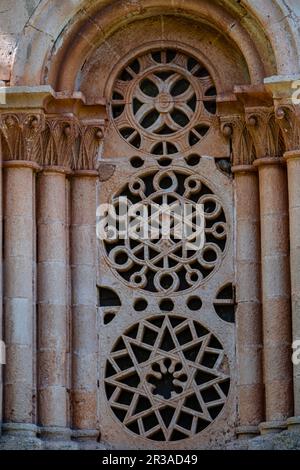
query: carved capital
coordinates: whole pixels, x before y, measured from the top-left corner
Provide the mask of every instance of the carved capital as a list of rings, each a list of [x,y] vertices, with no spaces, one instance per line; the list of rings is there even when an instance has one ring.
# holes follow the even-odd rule
[[[257,158],[262,158],[267,157],[273,158],[282,156],[285,150],[284,140],[283,139],[281,130],[275,117],[275,112],[273,107],[262,107],[250,107],[245,109],[246,123],[247,128],[253,140],[253,145],[254,143]]]
[[[232,143],[232,157],[234,166],[245,165],[251,165],[256,158],[255,149],[252,137],[247,127],[244,116],[237,114],[238,115],[225,116],[221,118],[221,129],[223,134],[226,138],[230,138]]]
[[[0,119],[1,147],[2,158],[5,160],[14,160],[33,161],[39,163],[39,156],[41,153],[42,147],[41,134],[45,126],[45,119],[43,113],[27,113],[7,113],[1,114]]]
[[[41,110],[40,112],[30,113],[23,112],[7,113],[0,114],[0,149],[3,160],[14,160],[30,161],[46,167],[55,166],[73,170],[98,170],[98,159],[104,135],[104,129],[103,120],[80,120],[72,114],[47,114]]]
[[[300,150],[300,106],[296,106],[291,104],[278,104],[275,111],[276,120],[281,130],[282,134],[285,144],[286,151]]]
[[[72,168],[74,166],[76,159],[76,141],[78,134],[78,124],[75,118],[71,116],[53,116],[49,115],[46,116],[45,129],[42,136],[43,145],[43,149],[41,157],[41,164],[47,166],[59,166],[68,168]]]
[[[104,134],[104,129],[95,122],[82,122],[79,129],[79,152],[74,165],[74,169],[79,170],[95,170],[98,166],[97,159],[99,151],[101,147]]]

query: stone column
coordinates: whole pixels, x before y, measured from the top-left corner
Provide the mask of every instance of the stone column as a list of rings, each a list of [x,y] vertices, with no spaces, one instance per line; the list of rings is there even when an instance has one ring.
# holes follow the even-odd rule
[[[5,347],[3,333],[3,250],[1,250],[0,257],[0,423],[4,422],[3,421],[3,368],[4,357],[5,351]],[[2,162],[1,145],[0,148],[0,222],[1,226],[0,233],[0,246],[3,247],[3,210],[3,192],[2,169]],[[2,426],[0,426],[0,438],[2,433]]]
[[[300,150],[296,151],[290,151],[285,154],[285,158],[287,162],[288,176],[289,209],[290,221],[290,250],[292,305],[292,341],[300,341]],[[300,365],[294,364],[293,369],[294,395],[294,416],[288,420],[289,429],[300,431]]]
[[[4,369],[4,406],[3,421],[4,443],[1,447],[9,449],[39,447],[39,442],[35,437],[37,428],[33,422],[34,362],[33,329],[34,313],[33,297],[34,276],[35,210],[34,194],[35,176],[34,172],[39,168],[37,164],[27,161],[18,161],[3,162],[5,170],[4,189],[4,312],[5,325],[4,334],[6,345],[6,365]]]
[[[239,426],[236,432],[240,438],[248,438],[259,434],[258,426],[263,419],[264,405],[262,369],[262,331],[260,277],[260,238],[259,207],[259,193],[257,169],[251,165],[239,165],[232,168],[235,178],[236,202],[236,221],[237,231],[236,246],[237,288],[236,294],[237,304],[237,341],[238,383]]]
[[[98,351],[97,328],[97,308],[96,265],[96,184],[98,172],[91,170],[79,170],[74,172],[72,179],[71,192],[71,259],[72,281],[72,417],[73,437],[77,439],[83,448],[96,448],[98,435],[97,426],[97,357]]]
[[[38,395],[38,414],[42,437],[46,440],[45,448],[70,448],[70,430],[68,426],[67,366],[67,346],[68,330],[67,301],[68,262],[67,255],[67,243],[68,229],[67,224],[66,175],[69,171],[61,166],[45,167],[39,179],[38,204]]]
[[[259,171],[260,204],[261,222],[261,251],[262,273],[263,309],[264,370],[264,374],[266,409],[266,422],[260,425],[261,433],[281,431],[286,425],[286,419],[291,416],[293,401],[292,397],[291,344],[290,303],[289,242],[287,183],[286,169],[282,158],[260,158],[254,162]]]

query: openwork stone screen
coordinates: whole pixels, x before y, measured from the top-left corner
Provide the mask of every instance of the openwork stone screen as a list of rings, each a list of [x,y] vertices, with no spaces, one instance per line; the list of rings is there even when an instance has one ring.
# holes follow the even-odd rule
[[[111,231],[111,219],[107,218],[106,237],[98,242],[100,343],[100,386],[99,399],[102,440],[118,448],[130,448],[134,439],[134,448],[205,448],[212,442],[222,444],[233,433],[235,416],[234,389],[234,279],[232,243],[233,236],[232,213],[232,178],[220,170],[215,158],[200,156],[196,143],[206,139],[216,117],[216,88],[207,70],[200,60],[183,51],[168,47],[139,54],[116,66],[109,78],[108,99],[111,120],[110,139],[115,135],[122,145],[122,157],[104,156],[116,166],[113,176],[99,185],[98,202],[114,208],[110,214],[117,230]],[[176,235],[176,217],[171,215],[169,233],[166,238],[162,223],[153,237],[138,232],[140,228],[121,236],[119,230],[125,217],[119,204],[124,199],[129,208],[136,206],[138,210],[130,215],[128,222],[139,216],[143,221],[151,214],[150,208],[173,207],[187,205],[191,208],[191,225],[198,227],[194,213],[200,206],[203,211],[203,244],[197,249],[191,249],[185,239]]]
[[[146,151],[157,155],[172,154],[185,150],[193,146],[203,138],[209,130],[213,117],[216,112],[216,89],[207,69],[196,59],[178,51],[169,49],[150,52],[134,59],[120,72],[114,84],[111,99],[111,112],[115,125],[124,139],[134,148]]]
[[[229,373],[227,360],[220,342],[198,322],[175,315],[154,316],[132,326],[118,340],[113,349],[107,362],[106,373],[106,392],[112,411],[121,423],[134,433],[155,441],[176,441],[190,437],[202,431],[218,416],[225,403],[229,388]]]
[[[111,199],[111,203],[117,206],[120,197],[126,197],[132,203],[144,208],[150,208],[163,206],[171,209],[185,205],[196,212],[196,203],[204,206],[205,226],[205,242],[202,250],[189,250],[184,239],[176,239],[176,220],[170,223],[170,237],[166,239],[162,231],[152,239],[141,237],[137,239],[135,230],[127,239],[114,238],[105,240],[105,248],[110,265],[126,282],[128,286],[140,288],[149,292],[165,292],[169,293],[191,289],[197,286],[220,265],[226,243],[227,225],[221,201],[195,173],[190,171],[172,167],[172,169],[151,171],[146,173],[138,173],[134,175],[126,186]],[[123,216],[116,217],[118,223]]]

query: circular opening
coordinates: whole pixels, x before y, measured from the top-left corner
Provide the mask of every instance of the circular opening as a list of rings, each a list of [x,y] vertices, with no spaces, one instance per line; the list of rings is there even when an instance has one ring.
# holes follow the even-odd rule
[[[142,279],[140,275],[136,275],[134,278],[134,282],[137,284],[141,283],[142,281]]]
[[[115,258],[115,262],[119,265],[124,265],[128,260],[128,255],[126,253],[122,252],[120,253],[118,253]]]
[[[209,249],[205,251],[203,255],[203,259],[208,262],[212,262],[216,261],[217,257],[216,251]]]
[[[144,164],[144,160],[142,158],[138,157],[134,157],[132,158],[131,158],[130,162],[132,167],[135,168],[139,168],[143,166]]]
[[[168,275],[165,275],[161,277],[160,283],[163,288],[164,289],[168,289],[172,286],[173,282],[173,280],[172,276]]]
[[[147,306],[148,306],[148,302],[144,299],[139,299],[135,301],[134,305],[134,309],[137,311],[142,311],[146,310]]]
[[[174,308],[174,302],[170,299],[163,299],[160,303],[159,305],[161,310],[164,311],[168,311],[168,312],[173,310]]]
[[[187,301],[187,305],[190,310],[195,311],[200,310],[202,306],[202,302],[200,298],[197,296],[192,296],[194,297],[190,297]]]
[[[198,274],[194,272],[194,274],[193,272],[190,276],[190,278],[192,282],[197,282],[199,278]]]
[[[172,178],[168,176],[167,176],[163,178],[162,178],[159,184],[160,188],[163,189],[167,189],[171,187],[173,182],[172,183]]]
[[[209,214],[212,214],[216,209],[216,202],[210,199],[206,202],[205,203],[205,212]]]
[[[199,164],[201,159],[201,157],[199,155],[195,154],[191,154],[185,158],[186,163],[190,166],[195,166]]]
[[[188,184],[190,188],[194,188],[198,185],[197,184],[196,180],[189,180],[189,183]]]
[[[134,182],[133,186],[132,186],[134,190],[139,190],[140,188],[140,183],[138,182]]]

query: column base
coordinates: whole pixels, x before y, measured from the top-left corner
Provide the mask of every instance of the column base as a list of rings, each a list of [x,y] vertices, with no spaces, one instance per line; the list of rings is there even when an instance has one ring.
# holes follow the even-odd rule
[[[78,445],[80,450],[106,450],[106,448],[103,444],[98,442],[97,440],[99,437],[99,432],[96,430],[73,430],[72,433],[72,437]]]
[[[78,450],[79,448],[78,444],[71,440],[71,431],[69,428],[57,427],[41,427],[39,430],[39,434],[42,440],[43,448],[45,450]]]
[[[236,433],[238,440],[241,440],[253,438],[261,434],[258,426],[252,426],[248,425],[250,426],[241,426],[237,427],[236,432]]]
[[[297,416],[289,418],[288,417],[287,422],[288,430],[291,432],[296,432],[300,433],[300,416]]]
[[[285,430],[287,427],[286,421],[267,421],[269,422],[264,422],[260,423],[259,427],[260,433],[262,436],[268,434],[274,434],[279,433]]]
[[[239,427],[236,432],[238,439],[227,444],[226,449],[231,450],[300,450],[300,416],[287,419],[287,421],[270,421],[261,423],[258,427],[252,426]],[[260,430],[261,435],[255,437],[254,432],[255,428]],[[252,427],[253,433],[251,438],[247,437],[247,431],[248,429],[248,434]]]
[[[37,426],[31,424],[17,423],[6,423],[2,425],[2,430],[3,434],[0,438],[0,450],[43,450],[43,444],[41,440],[36,437],[37,431]]]

